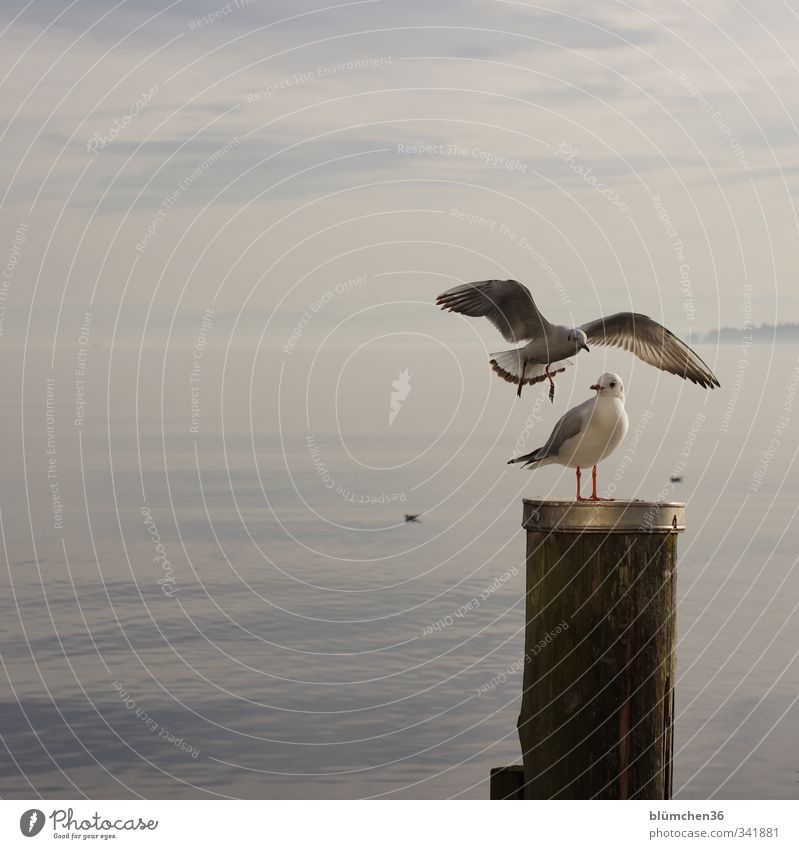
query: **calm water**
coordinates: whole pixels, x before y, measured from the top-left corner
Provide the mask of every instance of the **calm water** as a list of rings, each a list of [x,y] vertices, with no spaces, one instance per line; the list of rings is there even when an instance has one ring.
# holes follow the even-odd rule
[[[615,354],[584,356],[562,381],[553,407],[535,390],[516,402],[508,386],[489,376],[481,352],[397,346],[347,360],[349,352],[333,352],[323,366],[265,351],[208,352],[200,386],[200,431],[192,434],[187,351],[91,352],[85,421],[74,424],[73,351],[26,360],[22,404],[6,404],[2,416],[8,460],[2,490],[2,530],[7,569],[2,569],[2,737],[0,792],[3,796],[176,797],[486,797],[489,768],[520,760],[515,727],[521,674],[478,696],[478,689],[521,657],[523,630],[522,496],[572,495],[573,473],[552,467],[530,475],[504,464],[519,439],[531,449],[544,440],[558,414],[588,395],[587,386],[608,366],[623,374],[632,428],[643,422],[641,437],[604,463],[599,482],[621,496],[686,500],[689,530],[679,539],[679,636],[675,789],[679,797],[792,797],[799,795],[799,628],[796,512],[799,507],[797,356],[792,347],[701,350],[722,379],[723,389],[709,394]],[[408,367],[412,389],[389,428],[390,384]],[[50,430],[47,417],[47,375],[54,375]],[[680,463],[685,481],[672,487],[668,476]],[[403,524],[403,512],[423,512],[422,523]]]

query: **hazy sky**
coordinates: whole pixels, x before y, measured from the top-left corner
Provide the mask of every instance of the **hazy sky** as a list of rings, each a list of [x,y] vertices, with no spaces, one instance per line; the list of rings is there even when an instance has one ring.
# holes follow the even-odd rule
[[[510,347],[488,322],[441,312],[434,296],[463,281],[512,276],[529,284],[545,316],[576,324],[628,308],[649,313],[685,339],[721,325],[799,320],[796,213],[799,9],[785,3],[659,2],[362,0],[325,6],[326,0],[5,0],[0,6],[0,349],[6,379],[0,416],[4,450],[0,526],[11,600],[9,677],[45,706],[31,716],[51,717],[52,692],[83,706],[85,681],[123,711],[95,653],[107,647],[139,704],[204,748],[198,766],[212,791],[265,793],[259,772],[229,784],[224,761],[297,773],[375,765],[406,751],[423,755],[407,765],[421,775],[448,763],[427,741],[457,740],[470,755],[481,739],[469,712],[457,720],[473,652],[495,673],[521,653],[523,569],[507,584],[507,616],[497,629],[486,606],[445,636],[469,647],[446,649],[417,635],[523,559],[520,497],[575,497],[573,470],[553,466],[530,475],[505,461],[544,443],[557,419],[608,369],[622,375],[631,425],[625,448],[599,469],[600,490],[619,498],[686,499],[692,518],[680,546],[684,733],[682,772],[708,770],[702,787],[717,788],[725,769],[755,795],[794,789],[796,762],[775,733],[770,757],[751,757],[795,698],[794,552],[797,363],[795,346],[699,347],[723,387],[707,392],[615,349],[591,350],[559,377],[554,405],[543,386],[526,388],[521,399],[489,369],[487,353]],[[67,719],[94,751],[99,723],[85,705],[52,724],[58,762],[84,778]],[[166,597],[143,507],[151,512],[188,600],[198,598],[199,619]],[[514,741],[518,683],[508,678],[514,712],[506,724],[484,699],[474,713]],[[206,736],[187,719],[186,706],[230,723],[237,735]],[[248,731],[287,741],[284,761],[262,759]],[[376,793],[366,773],[335,780],[335,795]],[[31,749],[15,694],[3,696],[22,751]],[[272,700],[260,670],[291,686]],[[106,606],[117,589],[130,602],[119,617]],[[52,764],[42,757],[41,792],[52,786]],[[311,741],[307,770],[293,744]],[[363,706],[390,707],[369,725]],[[113,740],[111,769],[128,756]],[[101,796],[116,789],[95,769]],[[160,792],[144,770],[140,792]],[[423,522],[405,526],[404,512],[423,513]],[[290,794],[281,774],[269,787]],[[495,766],[507,755],[487,749]]]
[[[15,265],[5,293],[3,337],[24,341],[31,302],[35,309],[28,342],[73,344],[87,307],[93,311],[94,339],[139,340],[163,342],[171,322],[192,341],[204,310],[214,309],[217,342],[240,318],[233,341],[253,337],[281,348],[319,297],[326,301],[304,326],[302,337],[352,345],[395,325],[452,341],[472,333],[462,322],[428,307],[437,292],[461,280],[510,275],[529,283],[546,315],[578,322],[631,306],[659,317],[681,335],[745,321],[745,285],[753,286],[753,321],[789,320],[799,315],[795,270],[797,219],[791,196],[797,177],[797,10],[782,2],[748,8],[740,3],[551,3],[370,0],[327,6],[312,2],[165,2],[153,0],[49,2],[12,0],[3,4],[0,98],[3,102],[2,223],[4,254]],[[366,329],[350,323],[359,310],[369,310]],[[492,346],[497,336],[487,324],[478,330]],[[359,282],[337,293],[335,286],[353,278]]]

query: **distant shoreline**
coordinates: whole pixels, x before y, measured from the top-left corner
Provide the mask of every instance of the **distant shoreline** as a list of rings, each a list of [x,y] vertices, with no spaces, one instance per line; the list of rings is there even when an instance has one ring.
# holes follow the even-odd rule
[[[699,344],[739,344],[745,340],[752,344],[774,344],[799,343],[799,323],[782,323],[778,325],[762,324],[756,327],[724,327],[703,333],[698,334],[691,338],[693,342]]]

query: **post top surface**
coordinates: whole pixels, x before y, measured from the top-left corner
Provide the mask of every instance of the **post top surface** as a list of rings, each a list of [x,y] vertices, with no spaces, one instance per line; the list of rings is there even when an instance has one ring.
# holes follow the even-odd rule
[[[523,527],[532,531],[552,531],[576,533],[592,532],[611,533],[661,533],[680,532],[685,530],[685,504],[680,502],[654,502],[638,500],[582,501],[559,499],[523,499]]]

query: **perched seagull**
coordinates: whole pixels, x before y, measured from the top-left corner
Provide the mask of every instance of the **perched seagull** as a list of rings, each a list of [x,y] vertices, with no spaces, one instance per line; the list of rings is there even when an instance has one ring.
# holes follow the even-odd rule
[[[615,450],[624,438],[628,428],[628,417],[624,407],[624,388],[620,377],[613,373],[604,373],[590,389],[597,391],[594,397],[571,409],[558,421],[544,446],[526,455],[511,459],[509,463],[523,463],[527,466],[539,466],[557,464],[576,469],[577,487],[576,500],[608,500],[597,496],[596,485],[597,464]],[[590,499],[583,499],[580,493],[581,479],[581,469],[592,465],[592,494]]]
[[[523,384],[533,384],[548,379],[550,384],[549,398],[554,399],[554,375],[565,370],[570,363],[566,358],[589,348],[588,343],[621,347],[648,363],[706,388],[720,386],[718,380],[699,356],[667,329],[652,319],[639,313],[621,312],[572,328],[552,324],[539,312],[528,288],[514,280],[490,280],[460,285],[439,295],[435,301],[443,309],[469,316],[485,316],[493,323],[508,342],[526,343],[523,347],[491,354],[491,367],[506,381],[517,384],[517,397],[521,394]]]

